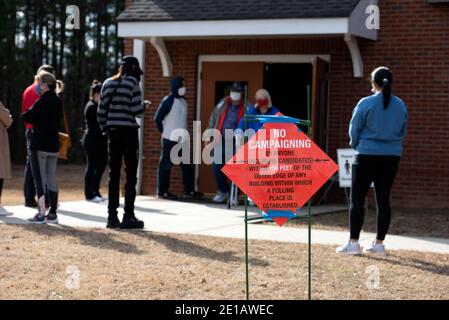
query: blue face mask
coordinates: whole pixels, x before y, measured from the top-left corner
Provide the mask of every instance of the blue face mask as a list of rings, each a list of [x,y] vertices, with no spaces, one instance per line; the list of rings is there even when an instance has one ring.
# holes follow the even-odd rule
[[[41,85],[36,85],[35,87],[35,91],[37,95],[41,96],[42,94],[42,90],[40,86]]]

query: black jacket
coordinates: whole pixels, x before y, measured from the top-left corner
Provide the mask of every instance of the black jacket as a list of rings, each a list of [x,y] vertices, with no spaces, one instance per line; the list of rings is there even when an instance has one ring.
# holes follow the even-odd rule
[[[106,138],[103,134],[98,122],[97,116],[98,104],[91,100],[86,104],[84,113],[85,119],[85,137],[93,140],[101,142],[106,140]]]
[[[40,97],[30,109],[22,115],[24,121],[33,125],[32,135],[30,149],[34,151],[41,151],[54,153],[59,152],[59,139],[58,134],[60,130],[60,125],[62,118],[62,103],[60,99],[54,91],[48,91]]]

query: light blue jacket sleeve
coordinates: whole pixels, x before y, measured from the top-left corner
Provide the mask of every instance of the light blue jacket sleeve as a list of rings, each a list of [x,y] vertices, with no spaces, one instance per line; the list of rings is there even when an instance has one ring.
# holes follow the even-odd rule
[[[362,101],[360,101],[353,111],[352,118],[350,122],[349,129],[350,145],[352,148],[356,148],[358,146],[361,132],[365,124],[366,120],[365,109],[363,105]]]

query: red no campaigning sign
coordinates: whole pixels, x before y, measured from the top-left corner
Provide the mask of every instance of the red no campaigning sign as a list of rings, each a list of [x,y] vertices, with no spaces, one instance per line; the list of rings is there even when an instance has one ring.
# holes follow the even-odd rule
[[[266,123],[263,130],[258,131],[233,157],[222,170],[228,177],[236,185],[271,219],[282,226],[290,219],[296,216],[298,210],[306,204],[312,197],[335,173],[338,169],[337,164],[325,153],[306,135],[298,129],[296,125],[285,123]]]

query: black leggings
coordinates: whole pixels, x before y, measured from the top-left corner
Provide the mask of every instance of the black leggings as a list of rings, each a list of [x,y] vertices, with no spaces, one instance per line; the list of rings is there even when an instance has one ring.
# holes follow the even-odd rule
[[[101,197],[100,190],[100,186],[103,174],[105,170],[107,165],[108,157],[107,140],[99,138],[97,139],[86,136],[84,140],[84,147],[86,155],[87,163],[84,180],[85,190],[85,196],[87,200],[90,200],[97,196]]]
[[[351,239],[359,239],[364,220],[365,210],[364,205],[367,194],[372,183],[374,182],[377,204],[377,240],[384,240],[389,229],[391,218],[390,195],[394,180],[396,176],[399,167],[400,157],[392,156],[384,156],[358,155],[355,163],[353,166],[350,215],[350,227]]]
[[[0,203],[1,205],[1,201],[2,191],[3,187],[4,179],[0,179]]]

